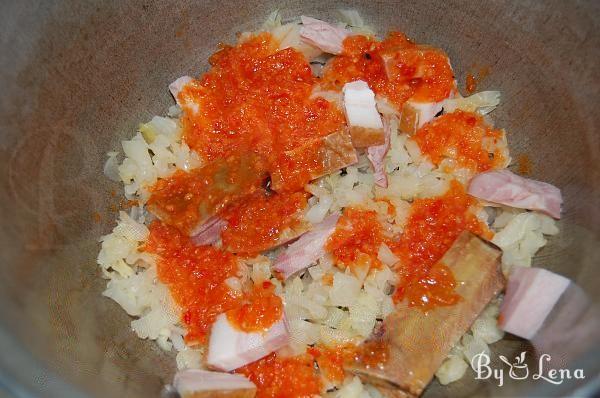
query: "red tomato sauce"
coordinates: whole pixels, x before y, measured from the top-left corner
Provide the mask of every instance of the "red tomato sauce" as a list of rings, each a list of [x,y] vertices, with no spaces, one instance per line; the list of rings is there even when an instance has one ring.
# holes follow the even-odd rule
[[[468,94],[472,94],[476,92],[479,84],[490,74],[491,68],[488,64],[487,66],[483,66],[479,67],[477,72],[471,72],[467,73],[465,85],[465,89]],[[475,65],[472,66],[475,68]]]
[[[313,171],[319,170],[323,170],[323,161],[318,150],[322,145],[318,139],[312,142],[308,143],[298,150],[290,153],[282,153],[278,160],[277,170],[272,178],[277,190],[282,191],[286,191],[301,190],[306,183],[311,180],[311,175]]]
[[[397,269],[399,280],[393,299],[400,301],[406,298],[411,306],[420,306],[426,309],[436,305],[452,305],[459,299],[454,293],[455,280],[450,269],[444,265],[436,264],[450,247],[461,232],[465,230],[490,238],[491,231],[468,210],[477,203],[475,199],[469,196],[462,185],[456,181],[452,181],[448,192],[437,198],[418,199],[414,201],[401,238],[390,247],[400,257],[402,265]]]
[[[320,371],[326,379],[336,382],[343,382],[345,374],[344,369],[345,358],[347,355],[346,351],[354,351],[356,346],[339,347],[335,349],[331,349],[326,347],[316,346],[307,349],[307,351],[316,361]]]
[[[175,228],[156,220],[150,227],[150,236],[144,250],[159,255],[157,264],[158,278],[167,285],[175,301],[183,310],[182,320],[188,330],[186,337],[187,343],[204,343],[213,322],[219,314],[226,313],[230,322],[244,332],[265,331],[282,317],[283,307],[282,301],[274,292],[274,287],[268,280],[248,293],[232,291],[226,283],[226,279],[237,276],[239,272],[238,259],[232,253],[210,246],[197,246],[185,235]]]
[[[308,140],[322,136],[340,129],[344,124],[344,118],[340,109],[322,98],[310,98],[316,79],[311,73],[310,65],[301,53],[291,48],[277,51],[277,42],[267,33],[262,33],[234,47],[226,46],[210,58],[212,68],[195,82],[187,86],[180,95],[195,102],[199,107],[197,114],[186,110],[183,117],[184,137],[185,142],[209,161],[233,154],[250,151],[260,155],[273,164],[281,152],[292,149]]]
[[[475,171],[482,172],[502,165],[505,161],[504,156],[499,148],[490,153],[484,147],[482,140],[490,140],[497,143],[503,138],[503,132],[488,125],[481,116],[471,112],[455,111],[455,112],[443,115],[426,124],[412,137],[418,144],[423,154],[429,157],[434,164],[438,165],[446,158],[455,159],[459,166],[465,167]]]
[[[182,118],[184,141],[207,161],[207,166],[189,173],[179,171],[171,177],[160,180],[151,190],[153,195],[147,203],[164,221],[187,233],[212,214],[205,214],[215,209],[219,210],[234,199],[243,197],[256,189],[267,176],[280,169],[287,170],[285,152],[298,147],[314,139],[337,131],[345,125],[344,116],[339,108],[322,98],[310,98],[317,79],[311,75],[310,65],[301,53],[291,48],[278,51],[277,44],[268,33],[262,33],[236,46],[225,46],[210,58],[211,70],[186,86],[179,95],[180,99],[198,106],[198,112],[185,106]],[[299,190],[311,179],[308,173],[296,173],[283,181],[294,190]],[[296,171],[305,167],[295,167]]]
[[[371,268],[377,268],[381,267],[381,263],[377,256],[380,245],[384,242],[383,228],[377,218],[377,213],[373,211],[354,208],[345,208],[343,213],[338,222],[335,231],[329,239],[327,244],[326,249],[333,254],[335,263],[341,268],[348,267],[362,263],[362,256],[368,256],[371,263]]]
[[[408,302],[409,306],[419,306],[425,310],[433,308],[437,306],[450,306],[455,304],[460,300],[460,296],[454,292],[456,285],[456,281],[450,268],[441,263],[436,263],[430,268],[428,272],[417,280],[409,283],[405,290],[406,298]]]
[[[314,178],[313,176],[320,176],[327,167],[327,164],[331,161],[331,157],[328,153],[327,144],[323,142],[323,139],[316,139],[306,143],[295,150],[282,153],[278,158],[276,171],[272,176],[272,180],[274,189],[279,192],[302,190],[305,184]]]
[[[340,90],[345,83],[360,79],[366,81],[375,93],[384,96],[400,109],[409,98],[423,102],[437,102],[446,98],[455,88],[453,73],[447,56],[441,50],[430,47],[416,45],[399,32],[391,32],[386,39],[380,42],[371,37],[356,35],[350,36],[345,40],[343,53],[332,60],[325,68],[323,79],[324,88],[335,90]]]
[[[314,366],[312,357],[309,355],[304,355],[292,357],[280,357],[275,354],[271,354],[259,360],[236,370],[236,372],[244,375],[250,379],[257,387],[257,393],[256,398],[310,398],[321,393],[322,385],[321,380]]]
[[[225,211],[222,216],[228,223],[221,236],[224,246],[231,251],[248,255],[257,254],[262,251],[273,247],[280,238],[281,234],[288,229],[298,227],[300,223],[299,218],[301,210],[307,206],[307,194],[303,192],[280,194],[270,194],[261,190],[238,201]]]
[[[281,319],[283,311],[283,304],[281,299],[275,293],[275,287],[270,281],[266,281],[254,289],[245,299],[243,304],[236,308],[227,312],[228,321],[239,329],[245,332],[265,332],[275,323]]]
[[[187,343],[205,343],[211,326],[217,316],[222,313],[237,307],[240,303],[241,297],[230,289],[225,282],[227,278],[236,276],[238,272],[238,260],[233,254],[211,246],[195,246],[188,237],[175,228],[158,221],[154,221],[150,226],[150,235],[145,247],[146,251],[159,255],[157,266],[159,280],[167,285],[175,301],[183,310],[182,320],[188,331],[186,338]]]
[[[364,364],[368,368],[383,368],[387,362],[390,354],[389,349],[390,347],[388,342],[381,340],[376,339],[366,341],[356,348],[352,356],[347,359],[347,361],[352,361]]]

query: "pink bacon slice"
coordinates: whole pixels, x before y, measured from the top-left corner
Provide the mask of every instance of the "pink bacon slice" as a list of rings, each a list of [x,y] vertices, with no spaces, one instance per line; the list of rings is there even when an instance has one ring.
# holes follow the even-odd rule
[[[275,260],[274,269],[282,273],[285,279],[317,262],[316,261],[325,254],[325,246],[328,239],[335,230],[340,214],[332,214],[324,219],[321,223],[317,224],[312,230],[304,234],[296,241],[288,246]]]
[[[221,234],[223,230],[227,225],[226,221],[216,216],[214,216],[209,219],[197,230],[195,235],[191,237],[192,242],[198,246],[209,245],[213,244],[217,242],[221,239]]]
[[[505,297],[502,305],[499,326],[505,331],[526,339],[531,339],[538,331],[558,300],[570,284],[570,280],[564,277],[541,268],[514,267],[510,274]]]
[[[547,214],[554,218],[559,219],[561,214],[562,197],[560,189],[550,184],[522,177],[515,174],[507,170],[498,170],[483,173],[476,176],[471,180],[468,189],[468,193],[473,196],[491,202],[501,204],[512,207],[533,210],[537,210]]]
[[[231,371],[257,360],[285,346],[289,343],[289,334],[286,320],[284,315],[264,333],[258,332],[245,332],[238,329],[230,323],[225,313],[218,316],[212,327],[208,348],[207,365],[215,369],[223,371]]]
[[[594,349],[600,342],[600,309],[593,302],[585,291],[574,282],[562,276],[540,268],[514,267],[510,274],[506,293],[502,304],[499,325],[503,330],[530,341],[539,355],[547,354],[547,368],[568,368],[569,364],[584,353]]]
[[[380,145],[372,146],[367,149],[367,156],[373,167],[374,173],[375,184],[386,189],[388,185],[388,179],[386,173],[384,160],[387,153],[389,151],[391,138],[391,128],[389,120],[383,117],[383,123],[385,138],[384,144]]]

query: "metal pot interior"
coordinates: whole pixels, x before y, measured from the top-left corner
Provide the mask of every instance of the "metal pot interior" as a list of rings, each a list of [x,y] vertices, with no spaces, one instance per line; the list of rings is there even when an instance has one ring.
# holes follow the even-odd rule
[[[129,317],[114,303],[100,296],[105,284],[95,264],[99,236],[111,230],[116,214],[119,186],[103,177],[102,170],[106,151],[118,149],[120,140],[132,135],[138,122],[165,111],[171,102],[166,84],[183,74],[200,74],[207,66],[207,58],[220,42],[233,41],[236,32],[257,28],[272,9],[280,9],[286,18],[302,14],[328,18],[339,7],[356,8],[369,24],[381,31],[402,30],[417,41],[440,46],[448,52],[462,88],[466,74],[476,66],[490,66],[491,73],[478,88],[502,91],[502,105],[492,114],[496,125],[506,128],[513,157],[527,156],[532,161],[532,177],[561,187],[565,200],[564,217],[560,223],[561,232],[536,258],[536,264],[574,279],[596,303],[600,300],[598,267],[600,260],[600,142],[598,109],[600,43],[598,2],[527,1],[481,2],[317,1],[120,1],[5,2],[0,15],[0,80],[3,85],[0,106],[0,206],[2,218],[0,233],[0,350],[0,385],[19,396],[51,396],[138,397],[156,396],[174,372],[172,355],[161,351],[153,342],[139,340],[128,328]],[[589,349],[578,357],[591,375],[586,381],[572,380],[550,389],[541,382],[507,380],[501,389],[494,380],[478,381],[469,376],[445,388],[433,382],[424,396],[513,396],[519,394],[563,394],[589,382],[600,366]],[[494,346],[496,351],[511,356],[527,347],[520,339],[508,338]]]

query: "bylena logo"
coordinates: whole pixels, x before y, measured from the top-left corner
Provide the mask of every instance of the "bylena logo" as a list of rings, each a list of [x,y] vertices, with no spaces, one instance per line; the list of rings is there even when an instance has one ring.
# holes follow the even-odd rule
[[[542,380],[557,385],[562,384],[565,380],[576,379],[586,379],[582,368],[573,370],[548,368],[547,364],[551,361],[551,356],[547,354],[542,354],[539,358],[537,369],[529,369],[528,363],[525,363],[526,356],[526,352],[521,352],[521,354],[515,357],[514,363],[510,361],[504,356],[500,354],[499,359],[509,367],[508,378],[515,380],[524,380],[530,378],[533,380]],[[471,360],[471,365],[476,373],[476,379],[480,380],[495,379],[500,387],[504,385],[505,377],[505,369],[493,369],[490,365],[491,361],[489,356],[485,351],[475,355]]]

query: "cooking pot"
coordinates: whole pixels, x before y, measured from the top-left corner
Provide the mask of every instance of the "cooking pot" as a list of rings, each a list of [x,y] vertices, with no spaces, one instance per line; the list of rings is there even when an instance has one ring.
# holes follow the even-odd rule
[[[174,354],[161,351],[155,343],[138,339],[129,328],[129,318],[115,303],[101,296],[105,284],[95,263],[99,237],[112,229],[121,194],[120,187],[101,174],[106,152],[120,149],[120,140],[133,135],[138,123],[164,112],[172,102],[166,85],[183,74],[201,74],[207,67],[207,57],[222,42],[232,42],[237,32],[256,29],[273,9],[280,9],[285,19],[302,14],[333,20],[337,8],[355,8],[377,31],[402,30],[416,41],[438,46],[448,51],[461,88],[467,74],[487,69],[490,73],[479,82],[478,90],[493,89],[502,91],[502,105],[492,114],[495,124],[506,129],[514,161],[530,163],[532,177],[561,187],[565,201],[564,216],[559,224],[561,231],[537,256],[534,263],[575,280],[594,304],[600,300],[600,136],[599,124],[600,60],[600,3],[596,1],[420,1],[210,1],[62,1],[5,1],[0,7],[0,203],[2,227],[0,233],[0,390],[18,397],[156,397],[174,373]],[[584,369],[585,379],[570,379],[556,385],[541,379],[514,380],[506,376],[502,386],[494,378],[475,380],[473,372],[446,388],[433,382],[424,395],[444,397],[592,394],[598,383],[600,353],[597,344],[588,344],[569,360],[568,367]],[[508,336],[492,348],[510,359],[525,350],[537,367],[536,351],[520,339]],[[571,329],[576,331],[581,322],[574,322]]]

